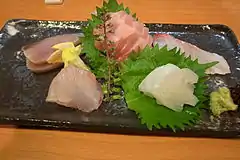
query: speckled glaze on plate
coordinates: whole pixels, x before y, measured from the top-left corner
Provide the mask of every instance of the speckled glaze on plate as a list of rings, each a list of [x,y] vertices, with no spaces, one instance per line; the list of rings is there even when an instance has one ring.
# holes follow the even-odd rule
[[[52,36],[67,33],[82,33],[81,28],[87,22],[61,21],[24,20],[17,19],[6,22],[0,33],[0,124],[12,124],[21,127],[29,127],[79,131],[130,134],[176,136],[218,137],[237,138],[240,134],[240,112],[233,112],[225,113],[219,118],[211,118],[209,113],[205,112],[202,116],[202,120],[197,123],[194,127],[189,128],[185,131],[178,131],[175,133],[167,129],[162,129],[150,131],[143,125],[141,125],[135,114],[129,110],[123,100],[108,104],[102,104],[100,109],[89,114],[57,105],[57,104],[46,103],[45,100],[50,82],[60,69],[44,74],[35,74],[28,70],[25,65],[25,58],[21,50],[21,46]],[[166,24],[146,24],[150,29],[151,34],[158,33],[167,33],[173,36],[191,43],[205,50],[217,53],[225,57],[230,65],[232,71],[232,75],[220,76],[212,76],[208,83],[210,91],[220,85],[226,85],[233,88],[240,80],[240,51],[236,37],[232,31],[227,26],[221,25],[188,25]]]

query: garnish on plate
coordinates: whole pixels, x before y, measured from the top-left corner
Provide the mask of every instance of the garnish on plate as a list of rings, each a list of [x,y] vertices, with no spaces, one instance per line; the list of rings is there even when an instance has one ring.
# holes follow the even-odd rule
[[[51,64],[58,63],[64,63],[64,67],[66,67],[70,65],[87,70],[89,70],[89,69],[85,63],[82,60],[79,56],[81,52],[81,45],[79,45],[75,46],[73,42],[67,42],[63,43],[60,43],[53,46],[51,47],[57,50],[48,58],[47,62]]]
[[[124,11],[120,13],[130,14],[130,10],[122,5],[124,4],[118,4],[116,0],[111,0],[107,2],[103,2],[102,8],[96,7],[96,14],[92,14],[92,19],[88,21],[88,26],[85,28],[83,30],[85,36],[83,39],[83,53],[86,53],[86,56],[89,60],[92,71],[97,77],[103,79],[103,83],[102,86],[104,90],[105,96],[105,100],[107,101],[120,98],[120,89],[118,85],[118,63],[114,57],[116,56],[117,48],[124,49],[113,44],[117,42],[112,40],[114,39],[109,39],[109,35],[111,36],[112,33],[115,33],[117,24],[110,23],[113,18],[111,14],[117,14],[118,11]],[[132,18],[128,22],[134,21]],[[133,17],[137,17],[134,14]],[[119,38],[116,35],[115,38]],[[119,19],[121,18],[117,17]],[[123,39],[118,39],[121,40]]]
[[[239,105],[234,104],[233,100],[231,96],[230,90],[226,87],[221,87],[216,91],[212,92],[210,95],[210,108],[214,116],[219,116],[224,112],[229,111],[233,111],[237,110],[238,106]]]

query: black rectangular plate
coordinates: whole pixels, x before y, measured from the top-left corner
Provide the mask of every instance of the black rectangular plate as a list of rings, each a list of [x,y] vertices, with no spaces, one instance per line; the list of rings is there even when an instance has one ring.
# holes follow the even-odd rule
[[[45,100],[50,82],[59,70],[44,74],[35,74],[28,70],[25,65],[25,59],[21,50],[21,46],[52,36],[67,33],[81,33],[81,27],[87,24],[86,22],[62,21],[16,20],[7,21],[0,33],[0,124],[9,124],[26,127],[42,128],[65,130],[112,133],[129,134],[175,136],[220,137],[235,138],[240,136],[240,112],[226,113],[219,118],[211,119],[208,112],[204,113],[201,121],[193,127],[189,128],[185,131],[178,131],[175,133],[167,129],[163,129],[148,131],[145,126],[140,124],[140,122],[136,117],[135,113],[127,109],[127,106],[123,103],[103,104],[100,109],[89,114],[54,104],[46,103]],[[213,76],[208,83],[211,89],[215,88],[217,83],[224,84],[233,88],[240,80],[240,60],[240,52],[237,39],[231,29],[223,25],[188,25],[166,24],[146,24],[150,29],[150,33],[166,33],[191,43],[205,50],[217,53],[225,57],[230,65],[232,71],[231,75],[221,76]],[[14,34],[14,28],[18,30]]]

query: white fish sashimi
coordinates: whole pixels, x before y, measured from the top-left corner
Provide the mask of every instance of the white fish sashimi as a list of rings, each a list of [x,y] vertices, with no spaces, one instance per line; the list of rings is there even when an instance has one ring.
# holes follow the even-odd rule
[[[90,72],[86,70],[75,67],[73,65],[69,65],[69,66],[62,69],[52,81],[50,86],[46,100],[48,102],[56,103],[63,106],[78,109],[84,112],[90,112],[94,110],[98,109],[102,102],[103,96],[102,90],[100,85],[97,81],[95,76]]]
[[[175,111],[180,112],[183,110],[184,103],[189,105],[194,106],[198,103],[198,98],[193,94],[194,92],[194,85],[198,80],[198,76],[194,72],[187,68],[181,69],[178,67],[172,64],[169,64],[162,66],[155,69],[149,74],[144,79],[139,86],[139,90],[145,94],[146,95],[155,98],[158,104],[163,105]]]
[[[191,56],[192,61],[193,60],[198,59],[199,64],[203,64],[213,62],[219,62],[219,63],[212,67],[206,70],[206,73],[209,74],[219,74],[224,75],[230,73],[231,73],[231,71],[228,62],[221,56],[215,53],[211,53],[203,50],[194,45],[183,41],[173,37],[173,36],[166,34],[159,34],[155,35],[153,44],[156,45],[157,43],[160,48],[161,48],[167,45],[167,47],[169,50],[177,47],[182,53],[184,52],[185,57],[187,57]]]

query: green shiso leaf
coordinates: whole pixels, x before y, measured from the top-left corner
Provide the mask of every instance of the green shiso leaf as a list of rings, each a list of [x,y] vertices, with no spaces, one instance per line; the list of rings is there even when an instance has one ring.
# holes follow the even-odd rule
[[[101,51],[97,50],[95,46],[95,36],[93,35],[93,31],[95,27],[103,23],[102,19],[101,18],[103,12],[113,12],[124,11],[129,14],[130,14],[130,12],[129,8],[125,8],[123,4],[117,4],[119,3],[115,0],[109,0],[108,2],[104,1],[102,7],[96,7],[96,11],[97,13],[96,15],[92,14],[91,17],[92,18],[88,20],[88,24],[87,26],[83,28],[84,37],[82,41],[83,45],[83,49],[82,52],[85,53],[86,53],[86,57],[88,58],[90,67],[91,67],[92,71],[96,76],[98,78],[102,78],[106,77],[107,72],[108,68],[108,64],[106,60],[106,57],[101,55]],[[136,14],[134,14],[134,17],[136,17]]]
[[[135,111],[142,124],[145,124],[151,131],[153,127],[158,128],[166,128],[170,127],[174,132],[178,129],[184,130],[186,126],[190,126],[196,123],[196,122],[200,117],[200,109],[204,102],[207,98],[205,94],[206,84],[205,86],[206,76],[205,71],[209,68],[218,63],[216,62],[205,64],[199,64],[197,60],[193,61],[189,58],[191,57],[186,58],[176,49],[168,50],[166,46],[160,49],[157,45],[154,48],[148,47],[136,54],[134,54],[125,61],[123,63],[121,67],[121,72],[122,86],[124,90],[125,94],[125,98],[129,109]],[[169,63],[173,64],[181,68],[188,68],[195,72],[199,76],[199,80],[195,87],[194,94],[199,98],[199,103],[194,107],[188,106],[184,106],[184,110],[181,112],[175,112],[164,106],[158,105],[154,99],[150,97],[146,96],[137,89],[142,80],[153,70],[157,67],[168,64]]]

